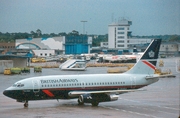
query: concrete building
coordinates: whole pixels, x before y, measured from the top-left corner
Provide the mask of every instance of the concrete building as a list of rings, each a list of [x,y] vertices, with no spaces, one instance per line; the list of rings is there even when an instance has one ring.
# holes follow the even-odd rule
[[[55,50],[33,50],[33,51],[35,54],[35,56],[42,57],[51,56],[56,55],[55,52]]]
[[[180,54],[180,43],[176,43],[178,44],[178,51]]]
[[[33,54],[32,54],[30,50],[16,50],[15,47],[15,42],[9,42],[5,43],[0,43],[0,72],[2,73],[4,69],[14,67],[25,67],[27,66],[28,58],[32,57]]]
[[[161,45],[160,49],[160,53],[161,55],[172,56],[180,56],[180,43],[174,42],[163,42]]]
[[[24,56],[20,55],[22,56],[16,55],[0,55],[0,62],[2,60],[6,60],[8,63],[8,61],[12,61],[12,66],[9,67],[8,65],[8,69],[9,68],[13,66],[14,67],[26,67],[28,64],[28,56]],[[3,65],[1,65],[0,66],[0,67],[3,66],[4,70],[5,69]]]
[[[141,39],[135,38],[132,38],[128,39],[128,43],[127,46],[129,51],[132,52],[133,49],[136,48],[138,52],[144,52],[144,51],[150,43],[151,43],[152,39],[145,39],[139,38]]]
[[[128,52],[132,52],[134,48],[137,48],[138,51],[143,52],[150,43],[151,43],[152,39],[142,39],[132,38],[134,39],[130,38],[127,40],[128,44],[127,42],[127,47],[125,48],[126,47],[122,48],[108,48],[109,45],[108,42],[101,42],[100,44],[100,48],[103,49],[102,52],[108,52],[110,50],[117,50],[115,51],[120,53],[118,54],[120,54],[124,53],[122,52],[126,50],[126,53],[128,49]]]
[[[131,36],[130,25],[132,25],[132,21],[129,21],[125,19],[120,20],[118,23],[113,23],[108,26],[108,48],[111,49],[117,48],[121,49],[128,48],[128,43],[129,43],[128,41],[130,40],[128,40],[130,37]]]
[[[12,49],[15,49],[15,42],[1,42],[0,45],[0,54],[4,54],[8,51]]]
[[[3,73],[5,69],[12,68],[13,66],[13,61],[11,60],[0,60],[0,74],[2,74]]]
[[[108,48],[108,42],[100,42],[100,47],[104,48]]]

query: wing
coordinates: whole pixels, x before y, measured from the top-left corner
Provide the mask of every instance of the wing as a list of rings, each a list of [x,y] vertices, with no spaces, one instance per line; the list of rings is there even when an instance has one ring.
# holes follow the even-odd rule
[[[110,90],[96,91],[72,91],[67,94],[71,97],[75,97],[83,94],[99,94],[103,93],[108,94],[118,94],[116,93],[120,94],[128,92],[142,91],[144,91],[144,89],[133,89],[129,90]]]

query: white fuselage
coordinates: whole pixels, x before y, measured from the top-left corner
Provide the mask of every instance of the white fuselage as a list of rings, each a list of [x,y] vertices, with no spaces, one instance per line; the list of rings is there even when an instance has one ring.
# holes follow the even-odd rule
[[[154,79],[147,80],[144,78],[148,76],[146,75],[140,74],[142,75],[136,74],[88,74],[86,75],[63,75],[65,76],[59,75],[45,76],[28,78],[17,82],[15,84],[21,84],[25,85],[21,87],[13,86],[12,86],[5,90],[35,90],[35,92],[38,92],[39,90],[48,89],[54,89],[63,90],[65,89],[69,91],[74,90],[89,91],[94,90],[99,91],[97,90],[102,90],[121,89],[135,89],[143,87],[155,82],[158,81],[158,78]]]

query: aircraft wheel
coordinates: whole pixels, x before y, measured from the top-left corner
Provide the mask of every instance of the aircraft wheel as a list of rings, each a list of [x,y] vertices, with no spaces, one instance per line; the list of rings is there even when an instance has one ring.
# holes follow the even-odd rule
[[[84,105],[84,103],[83,103],[78,100],[78,105]]]
[[[25,101],[24,106],[24,107],[28,107],[28,101]]]
[[[78,105],[84,105],[83,96],[81,94],[78,99]]]

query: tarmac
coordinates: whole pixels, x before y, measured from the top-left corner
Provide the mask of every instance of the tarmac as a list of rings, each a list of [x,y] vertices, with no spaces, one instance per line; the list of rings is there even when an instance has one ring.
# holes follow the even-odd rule
[[[90,74],[103,73],[107,73],[107,67],[90,67],[85,71],[61,71],[57,68],[43,68],[41,73],[34,73],[31,67],[31,74],[10,75],[6,75],[0,74],[0,118],[20,118],[24,117],[29,118],[85,118],[83,117],[90,118],[148,118],[178,118],[180,114],[180,75],[178,75],[174,78],[162,78],[157,82],[151,85],[144,87],[147,91],[142,91],[127,93],[119,95],[119,99],[117,101],[100,103],[98,107],[92,107],[91,104],[86,104],[83,106],[79,106],[77,103],[77,99],[65,100],[49,100],[33,101],[29,101],[29,108],[24,108],[22,103],[16,102],[16,100],[7,97],[2,94],[4,90],[10,86],[17,81],[25,78],[30,77],[44,75],[56,75],[61,74],[59,75],[65,74],[63,75],[72,74]],[[174,74],[176,71],[176,66],[175,59],[170,58],[164,60],[165,65],[164,69],[170,69]]]

